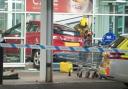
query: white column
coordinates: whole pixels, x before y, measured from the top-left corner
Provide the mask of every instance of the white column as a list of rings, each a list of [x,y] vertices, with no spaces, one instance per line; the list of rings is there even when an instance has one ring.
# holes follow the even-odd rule
[[[41,10],[41,29],[40,40],[40,44],[43,45],[47,45],[51,46],[52,40],[52,28],[53,26],[52,27],[53,20],[52,22],[53,18],[53,15],[52,17],[53,11],[52,13],[53,6],[52,8],[53,4],[53,0],[41,0],[42,2],[40,3],[42,3],[41,7],[42,5]],[[50,50],[41,49],[40,62],[40,80],[43,81],[48,82],[52,82],[52,62],[51,55],[52,57],[51,52]]]
[[[7,29],[12,27],[12,0],[8,0],[7,2],[8,6],[8,13],[7,18],[8,16],[7,21]]]
[[[46,13],[47,10],[46,10],[47,1],[46,0],[41,0],[41,3],[42,5],[41,5],[41,19],[43,19],[41,20],[41,31],[40,31],[40,37],[41,39],[40,39],[40,43],[41,45],[46,45],[46,16],[48,15]],[[42,49],[40,50],[40,54],[42,54],[40,55],[40,80],[41,82],[44,82],[46,78],[46,50],[42,50]],[[42,20],[44,20],[42,21]],[[45,21],[43,22],[43,21]]]

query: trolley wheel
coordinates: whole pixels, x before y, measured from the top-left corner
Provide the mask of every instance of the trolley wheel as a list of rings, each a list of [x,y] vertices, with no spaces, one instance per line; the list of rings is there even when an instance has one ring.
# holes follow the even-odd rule
[[[94,76],[95,74],[95,78],[98,78],[99,76],[98,72],[96,70]]]
[[[90,71],[90,73],[89,78],[93,79],[95,75],[95,71]]]
[[[77,77],[81,78],[82,76],[82,71],[80,71],[77,73]]]
[[[89,78],[90,72],[88,71],[86,71],[85,76],[85,78]]]
[[[82,78],[82,72],[80,72],[79,77],[80,78]]]

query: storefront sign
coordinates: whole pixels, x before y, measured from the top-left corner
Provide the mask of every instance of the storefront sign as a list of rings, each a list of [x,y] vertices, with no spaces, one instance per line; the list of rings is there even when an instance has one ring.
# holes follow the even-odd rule
[[[92,13],[93,4],[93,0],[70,0],[70,11],[68,12],[75,13]]]
[[[71,0],[54,0],[54,5],[53,3],[54,7],[54,10],[53,8],[54,12],[64,12],[62,13],[68,12],[69,7],[70,9],[69,2]]]
[[[60,13],[91,13],[92,11],[93,2],[92,1],[94,0],[54,0],[53,6],[54,6],[53,10],[55,11],[53,12]],[[27,11],[36,12],[40,12],[41,5],[41,1],[39,0],[26,0],[26,9]]]
[[[54,12],[65,13],[92,13],[93,3],[92,1],[94,0],[54,0]]]
[[[26,0],[26,11],[35,12],[40,12],[41,6],[41,0]]]

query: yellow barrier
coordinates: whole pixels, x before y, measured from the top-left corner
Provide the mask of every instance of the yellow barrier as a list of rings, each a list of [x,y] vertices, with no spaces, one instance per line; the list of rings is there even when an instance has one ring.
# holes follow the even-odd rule
[[[128,39],[126,39],[120,43],[117,47],[118,48],[124,50],[128,50]]]
[[[125,53],[126,54],[120,56],[123,58],[128,58],[128,54]]]
[[[60,62],[60,72],[66,73],[73,72],[73,64],[70,62]]]

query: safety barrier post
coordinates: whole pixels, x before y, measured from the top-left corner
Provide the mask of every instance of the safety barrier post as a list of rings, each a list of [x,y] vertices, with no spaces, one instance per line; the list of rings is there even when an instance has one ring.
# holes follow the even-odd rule
[[[72,67],[71,69],[70,67],[68,75],[71,76]]]

